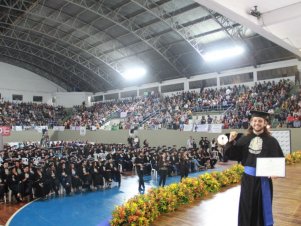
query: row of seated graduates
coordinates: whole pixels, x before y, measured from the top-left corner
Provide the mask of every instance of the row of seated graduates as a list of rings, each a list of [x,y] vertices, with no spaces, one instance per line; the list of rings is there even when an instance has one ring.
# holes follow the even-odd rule
[[[143,164],[143,175],[150,175],[153,169],[157,171],[160,177],[160,169],[163,163],[167,169],[168,176],[179,175],[181,174],[181,162],[183,155],[187,157],[187,167],[189,172],[194,172],[205,169],[214,167],[218,160],[212,153],[210,149],[198,148],[189,148],[183,147],[177,148],[176,146],[170,147],[164,145],[160,147],[148,147],[140,148],[136,149],[135,154],[132,158],[132,162],[135,163]],[[139,160],[136,159],[139,158]]]
[[[94,144],[75,142],[61,142],[56,145],[51,144],[49,149],[40,148],[37,144],[25,145],[21,148],[14,148],[6,146],[4,150],[0,152],[0,199],[10,190],[17,201],[21,201],[26,197],[29,199],[40,197],[44,198],[53,193],[58,195],[61,188],[61,193],[67,194],[84,190],[94,190],[98,188],[108,188],[114,180],[120,186],[121,180],[121,171],[132,171],[135,160],[141,151],[144,155],[143,160],[145,174],[150,174],[153,168],[159,170],[158,162],[162,153],[166,153],[166,160],[168,164],[168,175],[179,173],[179,157],[181,152],[186,152],[189,159],[189,171],[197,171],[199,166],[204,166],[209,162],[212,168],[215,163],[207,151],[194,149],[186,150],[185,146],[178,150],[174,147],[169,149],[165,146],[154,148],[145,147],[143,148],[131,148],[123,144]]]
[[[63,194],[69,194],[72,192],[79,192],[85,190],[89,191],[104,188],[109,188],[114,180],[120,187],[121,177],[117,162],[114,160],[111,148],[115,145],[91,144],[80,144],[75,142],[73,143],[60,143],[65,146],[53,146],[49,149],[45,149],[41,148],[36,144],[25,146],[21,148],[14,148],[7,146],[0,153],[0,200],[4,199],[4,196],[10,191],[16,201],[29,200],[40,197],[46,198],[52,194],[59,195],[59,192]],[[92,158],[93,154],[95,154],[98,149],[97,157],[101,156],[105,158]],[[106,151],[102,150],[105,146],[108,150]]]

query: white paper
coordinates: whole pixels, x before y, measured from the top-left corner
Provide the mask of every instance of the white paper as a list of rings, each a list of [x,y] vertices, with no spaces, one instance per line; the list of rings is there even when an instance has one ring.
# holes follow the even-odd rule
[[[256,176],[273,177],[285,177],[285,158],[281,157],[282,158],[257,158],[256,171]]]

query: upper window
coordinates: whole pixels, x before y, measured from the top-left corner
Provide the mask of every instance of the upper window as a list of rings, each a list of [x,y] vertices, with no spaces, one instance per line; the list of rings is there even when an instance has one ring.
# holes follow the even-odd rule
[[[22,101],[23,99],[23,95],[13,94],[12,96],[12,100],[15,101]]]
[[[43,101],[43,97],[41,96],[33,96],[33,102],[42,102]]]

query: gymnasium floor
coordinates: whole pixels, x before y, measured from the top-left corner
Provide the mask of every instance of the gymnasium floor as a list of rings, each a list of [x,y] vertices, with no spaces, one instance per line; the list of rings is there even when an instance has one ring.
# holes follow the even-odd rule
[[[127,176],[122,178],[122,183],[120,188],[116,187],[109,189],[100,191],[83,193],[65,197],[54,198],[42,201],[38,200],[31,203],[25,206],[15,213],[7,223],[8,226],[65,226],[69,225],[76,226],[102,226],[109,225],[109,221],[111,217],[111,214],[116,205],[120,205],[130,198],[138,194],[138,176]],[[145,176],[146,193],[150,187],[158,187],[158,181],[149,176]],[[173,183],[179,182],[180,178],[179,176],[168,177],[166,185]],[[228,167],[231,164],[217,164],[214,171],[221,171]],[[210,170],[191,173],[188,177],[195,177],[206,172],[212,172],[211,168]]]

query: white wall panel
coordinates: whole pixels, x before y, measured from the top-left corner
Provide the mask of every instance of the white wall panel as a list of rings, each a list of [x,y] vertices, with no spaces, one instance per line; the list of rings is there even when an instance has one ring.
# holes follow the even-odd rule
[[[16,66],[11,65],[6,63],[0,62],[0,89],[1,97],[5,100],[12,101],[12,94],[18,94],[23,95],[23,102],[33,102],[33,96],[43,96],[43,102],[51,104],[52,97],[53,93],[65,91],[63,88],[44,78],[34,73]]]
[[[54,94],[55,103],[54,101],[55,106],[56,105],[62,105],[66,107],[71,107],[75,105],[81,105],[84,101],[88,107],[90,104],[89,99],[88,101],[89,96],[92,96],[92,93],[82,92],[58,92]]]

